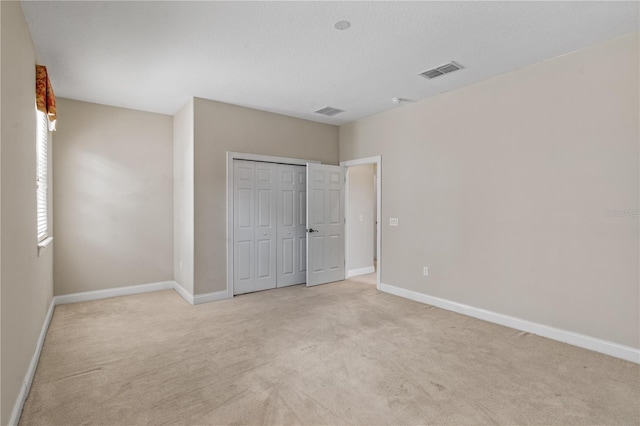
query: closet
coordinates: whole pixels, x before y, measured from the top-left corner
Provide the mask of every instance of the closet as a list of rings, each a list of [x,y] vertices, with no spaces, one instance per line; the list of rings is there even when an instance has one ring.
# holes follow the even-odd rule
[[[234,173],[233,190],[233,240],[234,262],[233,287],[235,295],[251,292],[304,283],[306,279],[306,167],[302,166],[241,160],[233,160]]]

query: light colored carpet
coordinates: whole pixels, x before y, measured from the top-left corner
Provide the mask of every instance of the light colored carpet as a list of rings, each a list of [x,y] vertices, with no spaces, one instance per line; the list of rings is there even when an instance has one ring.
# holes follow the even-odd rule
[[[350,281],[364,283],[369,284],[375,286],[377,283],[377,274],[375,271],[374,273],[362,275],[357,276],[350,278]]]
[[[30,394],[21,419],[22,425],[262,424],[637,424],[640,420],[640,366],[628,362],[378,292],[369,284],[347,281],[310,288],[298,286],[239,296],[234,299],[190,307],[172,290],[60,306],[56,308]]]

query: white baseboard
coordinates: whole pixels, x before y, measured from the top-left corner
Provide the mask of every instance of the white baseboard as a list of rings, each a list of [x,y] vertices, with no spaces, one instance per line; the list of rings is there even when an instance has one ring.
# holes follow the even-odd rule
[[[194,305],[205,303],[222,300],[229,298],[227,290],[222,291],[218,291],[194,296]]]
[[[619,358],[636,363],[640,363],[640,349],[633,348],[608,341],[577,333],[497,313],[432,296],[381,283],[380,290],[384,292],[458,313],[534,334],[551,339]]]
[[[169,289],[173,289],[184,299],[191,305],[199,304],[226,299],[228,298],[228,294],[227,290],[203,294],[194,296],[178,283],[174,281],[166,281],[154,283],[137,285],[85,292],[56,296],[53,299],[54,306],[64,304],[88,301],[97,300],[106,298],[130,295]]]
[[[367,267],[349,270],[347,272],[346,278],[354,277],[355,276],[373,273],[375,272],[375,267],[373,266],[369,266]]]
[[[186,301],[191,305],[194,305],[194,296],[178,283],[174,281],[173,284],[173,289]]]
[[[175,282],[174,287],[175,291],[183,297],[188,303],[192,305],[196,305],[216,301],[223,300],[228,298],[228,291],[226,290],[197,295],[192,295],[183,287],[179,283]]]
[[[23,381],[18,397],[15,402],[8,425],[12,426],[17,425],[19,421],[23,408],[25,402],[29,394],[44,342],[52,317],[55,306],[54,300],[51,301],[42,326],[41,332],[37,341],[36,347]]]
[[[56,305],[88,301],[121,296],[137,294],[174,288],[174,281],[165,281],[161,282],[122,287],[93,291],[83,292],[56,296],[53,298],[55,306]]]

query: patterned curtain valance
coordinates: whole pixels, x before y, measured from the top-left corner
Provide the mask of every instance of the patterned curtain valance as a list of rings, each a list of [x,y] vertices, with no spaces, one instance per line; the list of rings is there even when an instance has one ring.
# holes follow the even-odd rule
[[[36,104],[37,110],[46,114],[49,120],[50,126],[50,130],[55,130],[55,124],[57,116],[55,97],[52,86],[49,79],[46,66],[36,65]]]

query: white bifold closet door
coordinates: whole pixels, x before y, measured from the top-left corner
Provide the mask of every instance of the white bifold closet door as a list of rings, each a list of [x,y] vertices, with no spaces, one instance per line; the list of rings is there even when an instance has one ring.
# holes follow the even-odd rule
[[[302,166],[294,166],[269,163],[234,160],[234,295],[303,283],[306,279],[306,168]]]
[[[278,230],[277,255],[278,259],[277,278],[277,287],[281,287],[304,283],[306,279],[306,166],[277,165],[278,185],[277,193],[278,203],[277,219],[278,223]]]

